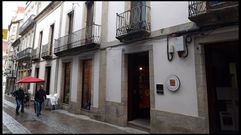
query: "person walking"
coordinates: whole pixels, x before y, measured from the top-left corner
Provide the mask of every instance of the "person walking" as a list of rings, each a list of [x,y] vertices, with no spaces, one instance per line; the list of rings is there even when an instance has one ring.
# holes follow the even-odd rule
[[[13,96],[15,96],[16,102],[17,103],[16,110],[16,115],[19,115],[19,109],[21,105],[21,111],[23,114],[24,110],[24,95],[25,97],[24,93],[23,86],[21,85],[18,90],[17,90],[13,92]]]
[[[44,89],[44,85],[40,85],[40,89],[36,91],[35,96],[35,102],[36,112],[37,118],[40,114],[41,115],[42,104],[46,98],[46,93]]]

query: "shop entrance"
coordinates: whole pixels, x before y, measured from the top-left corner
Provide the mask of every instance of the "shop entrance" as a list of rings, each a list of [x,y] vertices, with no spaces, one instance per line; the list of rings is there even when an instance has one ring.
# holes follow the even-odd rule
[[[205,61],[206,65],[207,87],[208,99],[209,121],[209,125],[210,133],[234,133],[239,131],[239,98],[238,94],[240,89],[240,47],[237,40],[230,42],[225,42],[205,45]]]
[[[141,53],[129,54],[128,57],[128,121],[130,121],[138,119],[147,120],[149,121],[150,117],[150,96],[149,77],[149,56],[148,52],[143,52]]]

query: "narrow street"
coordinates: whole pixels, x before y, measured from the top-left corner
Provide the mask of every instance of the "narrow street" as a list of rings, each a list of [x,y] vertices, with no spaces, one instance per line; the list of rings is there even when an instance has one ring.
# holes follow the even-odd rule
[[[78,115],[72,114],[66,111],[58,109],[59,110],[49,110],[43,109],[42,113],[43,114],[38,117],[37,117],[34,112],[33,106],[32,102],[29,107],[25,107],[25,109],[24,113],[19,112],[21,113],[19,115],[15,115],[15,110],[16,104],[5,99],[3,101],[3,132],[4,134],[19,133],[27,134],[44,133],[80,133],[116,133],[121,134],[136,133],[148,133],[143,131],[128,127],[122,127],[103,122],[97,121],[92,119],[87,116],[82,115]]]

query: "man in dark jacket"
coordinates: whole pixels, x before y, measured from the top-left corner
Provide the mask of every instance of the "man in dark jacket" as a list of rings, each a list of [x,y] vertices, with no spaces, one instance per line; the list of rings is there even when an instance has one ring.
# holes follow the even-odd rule
[[[35,95],[35,99],[36,113],[38,117],[41,113],[41,108],[42,104],[46,98],[46,94],[44,88],[44,86],[42,85],[40,85],[40,89],[36,91]]]
[[[23,114],[24,110],[24,92],[22,84],[19,89],[15,91],[14,90],[13,96],[15,96],[17,105],[16,110],[16,115],[17,115],[20,113],[18,112],[20,107],[21,105],[21,111]]]

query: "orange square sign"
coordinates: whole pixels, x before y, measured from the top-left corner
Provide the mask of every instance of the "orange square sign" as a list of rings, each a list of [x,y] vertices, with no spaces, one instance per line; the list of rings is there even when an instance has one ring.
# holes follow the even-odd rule
[[[172,79],[170,81],[170,86],[176,86],[176,81]]]

